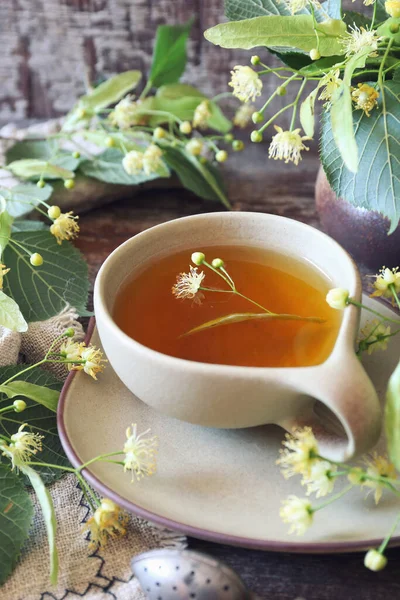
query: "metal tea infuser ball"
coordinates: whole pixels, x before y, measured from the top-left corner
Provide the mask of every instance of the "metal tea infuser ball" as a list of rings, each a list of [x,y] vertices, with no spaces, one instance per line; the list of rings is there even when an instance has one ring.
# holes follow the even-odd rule
[[[161,549],[146,552],[132,559],[131,566],[148,600],[259,600],[257,596],[251,593],[237,574],[223,563],[210,556],[193,551],[185,550],[171,550]]]

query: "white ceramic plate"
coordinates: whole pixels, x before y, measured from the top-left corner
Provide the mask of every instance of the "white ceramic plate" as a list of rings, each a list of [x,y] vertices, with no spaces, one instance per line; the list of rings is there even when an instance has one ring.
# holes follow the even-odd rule
[[[118,465],[95,463],[85,470],[85,476],[100,493],[113,499],[128,510],[152,521],[196,537],[229,544],[268,550],[302,552],[347,552],[375,546],[387,533],[399,510],[399,505],[394,496],[387,493],[377,508],[371,495],[366,499],[364,493],[357,489],[329,507],[316,514],[314,526],[301,538],[290,536],[279,516],[280,503],[289,493],[304,496],[298,477],[285,481],[275,463],[284,433],[279,427],[269,426],[238,430],[219,430],[193,425],[170,418],[154,411],[129,392],[109,365],[96,382],[81,372],[70,374],[64,387],[59,404],[58,421],[60,436],[65,450],[71,462],[77,466],[98,455],[122,449],[127,426],[136,421],[141,432],[150,427],[159,438],[158,473],[132,485],[130,478]],[[400,356],[400,337],[391,338],[387,352],[378,351],[364,358],[365,367],[383,400],[388,379]],[[364,303],[393,317],[393,311],[364,296]],[[96,329],[92,327],[92,344],[100,345]],[[394,545],[400,545],[400,536],[393,540]],[[362,323],[370,318],[363,312]]]

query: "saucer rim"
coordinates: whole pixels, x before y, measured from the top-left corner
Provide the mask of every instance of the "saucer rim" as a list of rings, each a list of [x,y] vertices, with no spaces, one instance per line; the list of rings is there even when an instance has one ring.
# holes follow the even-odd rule
[[[257,550],[280,552],[289,552],[303,554],[328,554],[352,552],[359,552],[378,547],[383,539],[372,539],[344,542],[286,542],[273,540],[248,538],[200,528],[173,520],[143,508],[124,498],[101,481],[88,467],[81,471],[85,478],[96,490],[116,503],[126,510],[142,518],[153,522],[164,527],[192,537],[217,543]],[[64,413],[70,386],[78,371],[71,371],[67,377],[60,394],[57,410],[57,426],[60,440],[67,457],[73,466],[77,468],[81,466],[82,462],[77,454],[67,433],[64,421]],[[89,344],[94,332],[96,320],[93,315],[90,319],[84,343]],[[400,546],[400,535],[391,539],[389,547]],[[389,310],[396,314],[392,307],[379,299],[374,299],[376,303],[381,303]]]

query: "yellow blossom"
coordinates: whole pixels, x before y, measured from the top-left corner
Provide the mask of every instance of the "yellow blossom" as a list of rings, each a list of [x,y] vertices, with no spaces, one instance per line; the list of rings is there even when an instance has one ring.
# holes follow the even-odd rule
[[[284,477],[287,478],[297,474],[301,474],[305,477],[309,477],[311,466],[318,460],[318,445],[316,440],[310,427],[295,429],[292,434],[287,433],[283,445],[285,448],[280,450],[281,457],[276,462],[280,466]]]
[[[389,461],[387,456],[382,456],[374,452],[370,459],[365,459],[366,468],[366,475],[374,479],[382,478],[386,479],[397,479],[397,474],[394,465]],[[377,505],[382,496],[383,490],[385,487],[384,483],[368,479],[366,479],[362,484],[374,490],[374,496],[375,502]]]
[[[88,347],[83,349],[81,355],[81,359],[85,362],[81,366],[86,374],[90,375],[93,379],[97,380],[96,374],[104,371],[104,367],[103,362],[107,362],[107,360],[103,358],[103,353],[98,349],[92,346]]]
[[[75,238],[79,232],[79,226],[77,222],[78,216],[74,215],[72,211],[65,213],[61,213],[60,216],[55,219],[53,223],[50,227],[50,231],[56,238],[58,244],[61,244],[63,240],[71,240]]]
[[[163,163],[161,159],[162,155],[162,151],[158,146],[154,144],[150,144],[147,148],[143,155],[143,169],[144,173],[148,176],[155,173],[159,170]]]
[[[289,533],[295,533],[302,536],[311,525],[313,520],[313,510],[309,500],[299,498],[296,496],[292,495],[283,501],[280,511],[280,515],[283,521],[290,524],[291,526]]]
[[[257,73],[251,67],[236,65],[231,72],[231,80],[229,84],[233,89],[233,95],[243,102],[255,101],[256,97],[261,95],[263,84]]]
[[[308,474],[303,477],[302,484],[307,486],[307,496],[315,492],[317,498],[325,496],[333,491],[335,480],[335,472],[337,471],[337,467],[326,461],[320,460],[311,464]]]
[[[400,18],[400,0],[390,0],[385,2],[385,9],[386,11],[391,17],[396,18]]]
[[[302,141],[312,139],[306,136],[300,136],[300,129],[296,129],[292,131],[284,131],[280,126],[273,125],[277,132],[273,137],[269,149],[269,158],[273,158],[275,160],[284,160],[286,164],[291,160],[296,166],[302,158],[301,153],[302,150],[310,150],[303,143]]]
[[[255,106],[252,104],[241,104],[237,110],[233,118],[233,123],[234,125],[243,129],[247,127],[251,123],[251,119],[252,115],[255,110]]]
[[[94,551],[100,546],[104,546],[110,537],[122,536],[126,534],[126,527],[129,521],[129,515],[110,499],[103,499],[93,515],[84,526],[82,530],[89,530],[90,534],[89,550]]]
[[[139,480],[144,477],[153,475],[156,470],[156,461],[155,457],[158,445],[158,440],[156,436],[146,437],[150,432],[150,428],[141,434],[137,434],[137,425],[132,423],[132,427],[128,427],[126,431],[127,440],[122,451],[125,453],[124,466],[124,471],[131,470],[132,478],[132,483],[135,479]]]
[[[197,273],[197,267],[190,266],[190,273],[180,273],[177,278],[176,282],[172,288],[172,292],[175,297],[179,299],[194,299],[199,291],[201,287],[202,282],[205,277],[204,272]]]
[[[69,339],[61,346],[59,352],[61,356],[65,361],[69,370],[82,370],[96,380],[97,379],[96,374],[104,370],[104,365],[101,363],[108,362],[103,357],[103,353],[98,349],[91,345],[87,347],[84,342],[74,342]]]
[[[137,174],[143,170],[143,153],[138,151],[133,150],[127,153],[124,157],[122,161],[122,165],[125,171],[129,175],[133,175]]]
[[[3,264],[0,264],[0,290],[3,289],[3,279],[6,274],[10,271],[10,268],[5,268],[7,267]]]
[[[386,326],[380,322],[376,319],[366,323],[366,324],[361,331],[362,335],[361,342],[365,341],[367,345],[367,351],[369,355],[376,350],[386,350],[388,343],[388,337],[391,332],[390,326]]]
[[[128,95],[119,102],[109,116],[111,124],[121,129],[127,129],[136,125],[145,125],[147,121],[147,117],[140,113],[140,108],[138,103],[134,101],[134,96]]]
[[[196,108],[194,112],[193,121],[192,123],[194,128],[206,128],[207,126],[208,120],[211,116],[210,105],[208,100],[203,100]]]
[[[59,353],[68,363],[72,363],[72,362],[81,360],[81,353],[85,345],[83,342],[73,342],[70,338],[62,344],[60,348]],[[69,371],[71,370],[73,365],[68,364]]]
[[[367,117],[370,117],[370,112],[374,107],[378,105],[377,100],[379,96],[379,92],[375,89],[367,84],[358,83],[358,89],[353,89],[351,94],[353,102],[355,103],[355,109],[360,109],[364,111]]]
[[[340,74],[340,70],[336,69],[329,72],[321,79],[320,84],[323,88],[319,96],[319,100],[325,101],[323,106],[327,109],[330,109],[332,96],[341,84]]]
[[[201,153],[203,148],[203,144],[202,141],[196,138],[192,138],[186,145],[186,150],[191,154],[195,156],[199,156]]]
[[[317,10],[321,8],[321,4],[316,0],[288,0],[288,6],[292,14],[292,15],[304,9],[309,7],[310,3]]]
[[[375,277],[376,278],[374,284],[375,292],[370,296],[375,297],[380,296],[393,299],[393,295],[392,288],[398,295],[400,292],[400,272],[398,272],[398,267],[391,269],[383,267]]]
[[[377,34],[376,30],[368,30],[363,27],[358,28],[355,24],[354,27],[350,27],[351,31],[346,33],[343,37],[342,42],[343,49],[347,56],[358,53],[365,48],[369,48],[372,50],[367,56],[376,56],[376,52],[378,48],[378,44],[381,38]]]
[[[42,450],[42,440],[44,436],[39,434],[23,431],[27,424],[23,423],[19,428],[17,433],[11,435],[11,442],[7,445],[4,440],[0,444],[0,450],[3,450],[3,455],[11,458],[13,469],[30,460],[31,456]]]

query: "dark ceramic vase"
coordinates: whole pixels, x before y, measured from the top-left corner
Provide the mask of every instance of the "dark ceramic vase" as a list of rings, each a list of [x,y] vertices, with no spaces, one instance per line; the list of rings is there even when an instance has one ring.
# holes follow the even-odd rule
[[[376,212],[356,207],[337,197],[330,187],[322,167],[320,167],[316,183],[315,193],[317,209],[324,231],[342,245],[354,258],[358,262],[366,266],[374,272],[383,266],[392,267],[400,266],[400,226],[389,236],[388,232],[390,224],[388,219]]]

